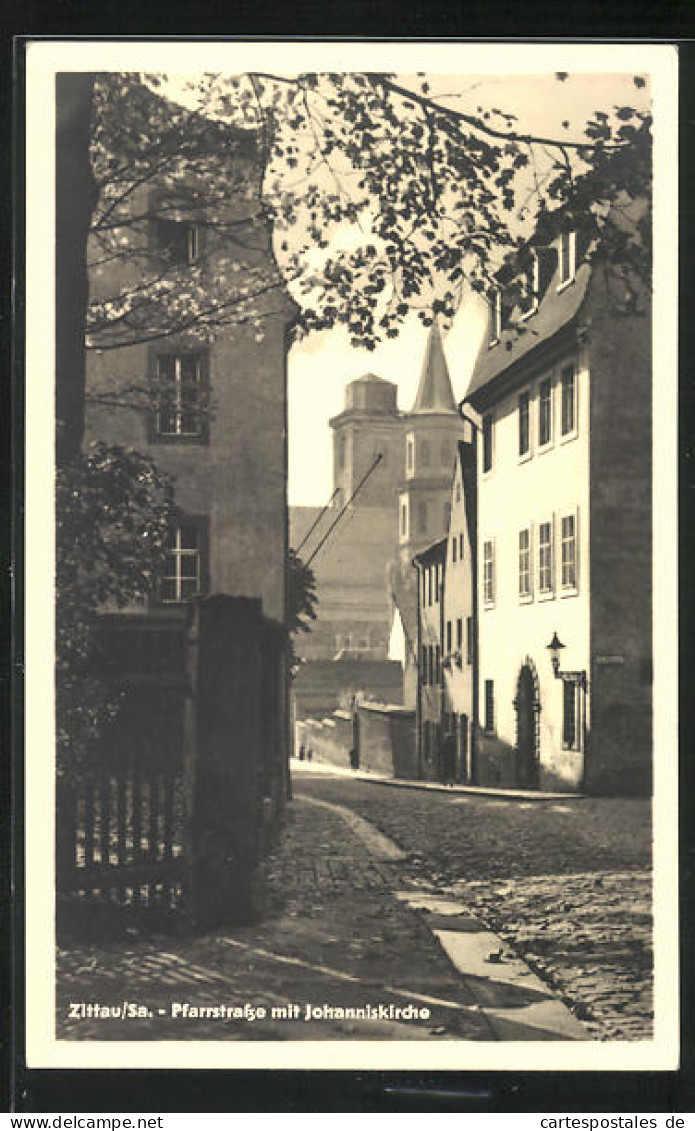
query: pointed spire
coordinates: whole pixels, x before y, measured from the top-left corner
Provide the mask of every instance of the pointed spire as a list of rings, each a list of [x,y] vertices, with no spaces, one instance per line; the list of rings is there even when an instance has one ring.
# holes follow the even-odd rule
[[[441,412],[439,413],[457,412],[457,409],[438,324],[435,320],[428,338],[417,395],[411,413]]]

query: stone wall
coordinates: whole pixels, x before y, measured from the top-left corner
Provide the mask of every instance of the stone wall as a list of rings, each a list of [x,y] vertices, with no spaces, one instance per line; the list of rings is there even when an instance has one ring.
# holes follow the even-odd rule
[[[591,294],[592,362],[590,495],[591,549],[591,714],[586,763],[586,792],[648,794],[651,788],[652,758],[652,413],[651,325],[648,315],[620,320],[606,304],[599,287]]]
[[[302,748],[305,759],[310,751],[312,761],[350,769],[350,751],[357,746],[359,754],[359,769],[388,777],[404,778],[413,780],[417,778],[417,767],[414,712],[396,705],[370,704],[358,705],[355,721],[349,711],[339,710],[321,719],[309,718],[296,720],[295,753],[300,755]]]

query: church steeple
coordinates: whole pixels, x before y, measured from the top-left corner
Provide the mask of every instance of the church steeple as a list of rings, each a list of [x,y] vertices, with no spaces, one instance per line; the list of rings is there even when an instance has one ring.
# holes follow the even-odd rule
[[[458,413],[438,325],[436,320],[431,329],[427,342],[418,390],[411,413]]]

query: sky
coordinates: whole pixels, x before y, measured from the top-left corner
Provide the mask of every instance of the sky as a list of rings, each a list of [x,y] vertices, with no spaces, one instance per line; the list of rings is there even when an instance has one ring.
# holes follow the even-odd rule
[[[400,409],[409,409],[414,398],[422,364],[427,334],[415,316],[408,319],[398,338],[369,351],[352,347],[343,329],[312,335],[292,348],[289,359],[289,501],[291,505],[323,505],[332,491],[332,443],[328,419],[343,409],[345,384],[369,371],[397,383]],[[567,80],[561,83],[552,75],[426,75],[433,94],[440,93],[457,100],[452,104],[475,111],[477,107],[496,107],[517,115],[517,129],[550,137],[581,138],[581,126],[596,110],[624,104],[645,110],[649,104],[648,88],[637,90],[632,74],[569,73]],[[443,342],[456,399],[464,397],[481,340],[485,322],[479,304],[464,304]],[[569,120],[571,127],[563,130],[562,122]]]

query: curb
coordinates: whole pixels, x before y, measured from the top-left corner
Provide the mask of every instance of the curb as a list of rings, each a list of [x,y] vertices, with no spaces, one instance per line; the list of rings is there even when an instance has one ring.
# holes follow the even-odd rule
[[[497,1040],[590,1040],[591,1036],[572,1013],[519,957],[512,953],[499,937],[484,926],[465,905],[447,897],[396,890],[392,895],[421,916],[426,926],[437,940],[454,967],[461,975]]]
[[[490,797],[511,801],[566,801],[583,800],[585,795],[579,793],[557,792],[543,792],[536,790],[505,789],[493,787],[458,785],[448,786],[441,783],[392,778],[359,770],[352,770],[328,763],[318,762],[304,763],[292,758],[290,762],[291,772],[332,775],[366,782],[394,787],[445,793],[450,796],[455,795],[464,795]]]

